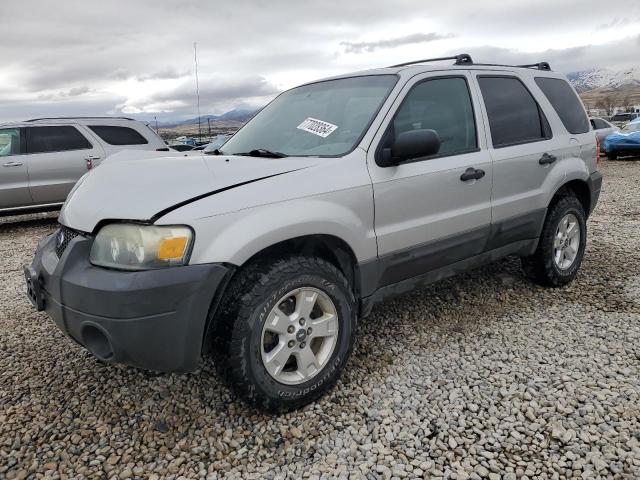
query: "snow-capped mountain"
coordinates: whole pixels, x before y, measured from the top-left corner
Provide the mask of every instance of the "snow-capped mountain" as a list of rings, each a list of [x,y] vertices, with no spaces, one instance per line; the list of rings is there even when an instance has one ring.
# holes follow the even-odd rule
[[[568,77],[571,82],[578,92],[586,91],[604,87],[616,89],[626,86],[640,86],[640,67],[634,67],[618,71],[614,71],[606,69],[594,68],[578,72],[569,73]]]

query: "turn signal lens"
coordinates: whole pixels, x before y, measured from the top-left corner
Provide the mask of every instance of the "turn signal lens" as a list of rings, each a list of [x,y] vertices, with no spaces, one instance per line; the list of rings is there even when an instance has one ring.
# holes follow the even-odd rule
[[[157,255],[158,260],[168,260],[182,258],[185,252],[187,245],[188,241],[188,237],[175,237],[162,240],[158,248]]]

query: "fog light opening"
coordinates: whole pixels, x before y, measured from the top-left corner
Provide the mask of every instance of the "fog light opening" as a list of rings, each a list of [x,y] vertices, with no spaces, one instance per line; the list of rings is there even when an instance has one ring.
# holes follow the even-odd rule
[[[92,325],[87,325],[82,330],[82,336],[85,347],[96,357],[100,360],[104,361],[108,361],[112,359],[114,355],[113,349],[109,340],[105,334],[98,328]]]

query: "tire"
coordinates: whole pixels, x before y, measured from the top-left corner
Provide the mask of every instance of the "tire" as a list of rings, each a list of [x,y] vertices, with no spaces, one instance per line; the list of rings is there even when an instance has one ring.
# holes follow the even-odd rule
[[[607,156],[608,160],[617,160],[618,156],[619,155],[615,152],[607,152]]]
[[[260,260],[243,267],[232,280],[222,302],[216,324],[213,351],[218,370],[234,392],[247,402],[269,412],[282,412],[299,408],[317,399],[335,385],[353,349],[357,317],[356,301],[349,283],[341,271],[325,260],[314,257],[291,256],[286,258]],[[277,305],[284,313],[285,303],[298,308],[298,301],[294,295],[287,297],[292,292],[307,295],[316,292],[318,297],[314,309],[318,309],[321,298],[337,316],[337,333],[332,341],[334,347],[324,349],[325,338],[321,338],[324,360],[305,369],[297,366],[304,347],[311,349],[316,339],[311,335],[299,342],[300,330],[313,326],[318,319],[312,320],[313,312],[309,312],[305,328],[300,326],[295,313],[286,316],[288,328],[297,329],[293,339],[288,331],[277,335],[267,331],[266,320],[280,317],[272,312]],[[286,381],[269,373],[266,357],[280,347],[288,347],[293,341],[297,342],[279,376],[288,376]],[[301,371],[306,375],[313,368],[317,369],[304,380],[290,379]],[[265,343],[275,343],[272,351],[266,352]],[[336,320],[332,319],[335,331]]]
[[[553,287],[560,287],[573,281],[576,276],[584,256],[587,233],[585,212],[581,202],[573,194],[566,196],[562,196],[549,207],[537,248],[533,255],[521,259],[523,269],[526,275],[535,282],[544,286]],[[579,230],[579,240],[574,242],[576,248],[575,257],[569,265],[559,265],[556,256],[557,251],[555,242],[562,220],[568,217],[575,220],[576,226]],[[564,259],[560,263],[568,263],[569,259]],[[564,244],[570,247],[570,241]]]

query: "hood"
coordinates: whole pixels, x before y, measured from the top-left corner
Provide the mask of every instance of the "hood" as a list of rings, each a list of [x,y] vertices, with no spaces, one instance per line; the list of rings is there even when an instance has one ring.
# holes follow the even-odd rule
[[[278,159],[231,156],[185,155],[181,154],[159,155],[155,152],[151,155],[134,152],[126,152],[108,158],[100,165],[80,179],[67,198],[59,217],[60,223],[83,232],[92,232],[101,221],[117,219],[147,221],[152,221],[181,206],[232,188],[246,188],[250,184],[267,178],[316,165],[321,158],[289,157]]]

